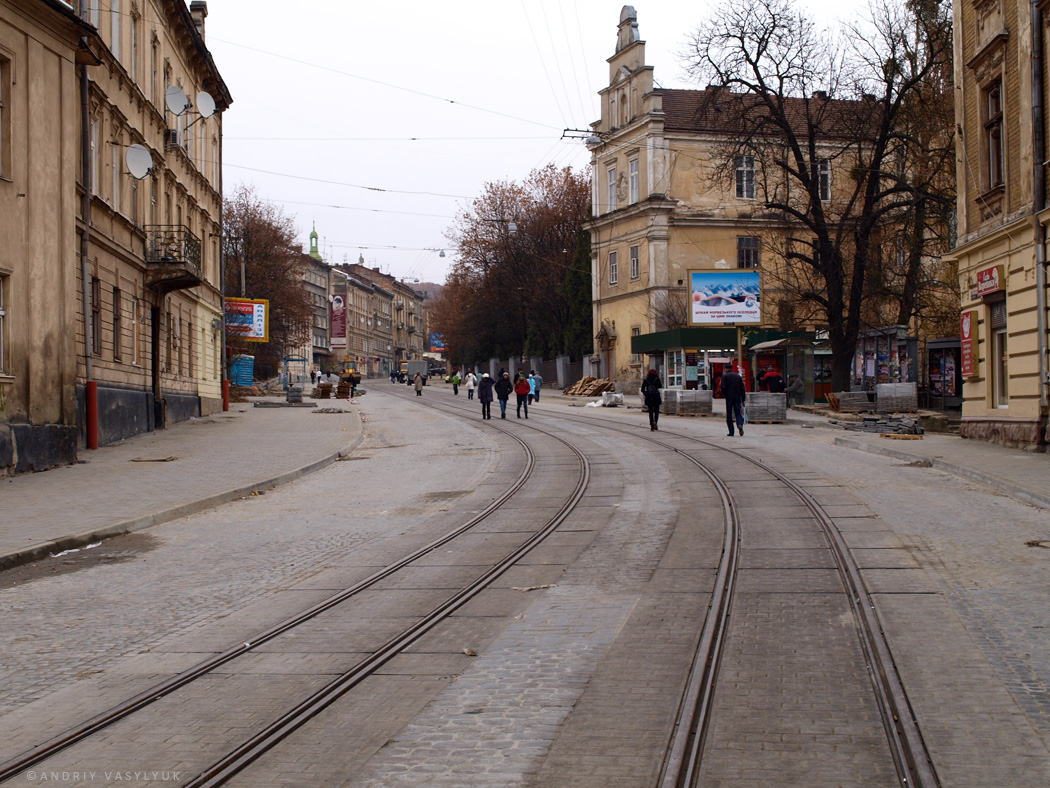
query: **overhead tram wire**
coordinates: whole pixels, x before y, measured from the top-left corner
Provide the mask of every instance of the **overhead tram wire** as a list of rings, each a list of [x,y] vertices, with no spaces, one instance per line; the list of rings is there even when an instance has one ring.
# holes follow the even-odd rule
[[[581,119],[585,124],[587,121],[587,104],[583,97],[581,90],[581,84],[573,52],[574,48],[569,40],[569,27],[566,21],[565,14],[565,5],[563,2],[558,4],[561,15],[562,29],[565,36],[565,42],[568,53],[578,100],[582,115]]]
[[[555,63],[560,80],[563,94],[565,95],[566,106],[571,107],[573,103],[570,96],[565,81],[566,70],[562,66],[557,46],[554,40],[549,17],[544,0],[540,0],[540,6],[551,47]],[[570,117],[575,121],[576,119],[575,112],[570,112]]]
[[[214,41],[283,60],[354,79],[405,92],[438,101],[506,118],[520,122],[552,129],[556,128],[549,124],[531,119],[518,117],[513,115],[435,95],[413,89],[350,73],[345,71],[257,48],[215,37],[209,36],[209,43]]]
[[[464,195],[407,190],[400,190],[335,181],[272,171],[233,164],[228,162],[223,162],[223,167],[227,167],[281,177],[353,188],[383,193],[431,196],[458,199],[472,199],[471,197]]]
[[[564,122],[567,118],[567,114],[562,105],[552,79],[533,27],[526,5],[525,0],[521,0],[522,11],[524,15],[537,52],[538,58],[542,67],[550,89],[551,95]]]
[[[584,72],[587,82],[588,95],[591,97],[591,108],[590,112],[592,117],[600,116],[600,112],[594,104],[596,95],[590,80],[589,72],[585,67]],[[582,32],[582,25],[579,18],[578,0],[574,0],[573,4],[576,18],[580,47],[580,51],[584,53],[585,49]]]

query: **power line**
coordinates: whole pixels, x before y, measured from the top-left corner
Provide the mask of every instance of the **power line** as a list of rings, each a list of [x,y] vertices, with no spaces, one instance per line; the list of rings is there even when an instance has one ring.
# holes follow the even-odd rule
[[[472,199],[466,195],[447,194],[422,191],[399,190],[334,181],[271,171],[223,162],[223,166],[233,168],[293,179],[341,186],[377,192],[395,194],[409,194],[442,197],[458,199]]]

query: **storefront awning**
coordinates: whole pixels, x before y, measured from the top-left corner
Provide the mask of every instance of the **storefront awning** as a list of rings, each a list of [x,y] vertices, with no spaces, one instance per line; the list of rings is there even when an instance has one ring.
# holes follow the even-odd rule
[[[650,354],[679,349],[702,350],[729,350],[737,348],[737,328],[720,328],[692,327],[690,328],[676,329],[635,336],[631,337],[631,352],[637,354]]]
[[[748,348],[750,352],[768,351],[778,348],[782,348],[789,345],[802,346],[812,346],[811,342],[807,340],[799,338],[783,338],[780,339],[762,342]]]

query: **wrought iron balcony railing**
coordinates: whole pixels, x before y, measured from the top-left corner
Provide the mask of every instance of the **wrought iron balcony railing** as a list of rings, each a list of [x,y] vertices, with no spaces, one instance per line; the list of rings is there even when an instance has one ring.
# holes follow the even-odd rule
[[[146,233],[145,259],[149,266],[148,282],[151,287],[158,287],[167,291],[197,286],[202,282],[201,261],[201,241],[187,227],[180,225],[146,225],[144,229]]]

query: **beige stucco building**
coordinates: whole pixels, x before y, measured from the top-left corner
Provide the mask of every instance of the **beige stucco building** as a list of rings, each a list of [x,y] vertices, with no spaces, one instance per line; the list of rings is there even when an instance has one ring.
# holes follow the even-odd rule
[[[587,142],[592,154],[592,220],[588,223],[592,244],[593,318],[597,372],[625,387],[642,378],[648,366],[664,367],[673,381],[683,360],[646,341],[647,336],[682,326],[687,319],[685,300],[689,285],[689,271],[759,270],[762,280],[761,319],[753,327],[790,330],[809,327],[807,319],[796,314],[793,299],[777,285],[785,280],[782,254],[789,229],[782,214],[765,209],[763,195],[783,187],[774,168],[764,171],[757,157],[729,153],[740,96],[717,88],[690,90],[656,88],[652,66],[647,65],[634,9],[626,5],[621,12],[615,53],[609,59],[609,85],[601,90],[601,117]],[[691,349],[727,360],[738,351],[735,327],[712,326],[690,329]],[[831,159],[820,159],[821,198],[832,201],[836,194]],[[632,347],[646,347],[646,352],[634,353]]]
[[[75,459],[77,446],[76,389],[76,346],[78,241],[77,236],[79,136],[75,133],[80,117],[79,65],[98,62],[80,42],[94,31],[60,0],[0,0],[0,474],[40,469]]]
[[[1046,448],[1048,437],[1046,236],[1050,215],[1046,202],[1047,120],[1047,1],[1034,6],[1019,0],[965,0],[954,5],[956,118],[960,132],[957,143],[958,241],[948,258],[957,261],[962,295],[963,436],[1030,448]]]

